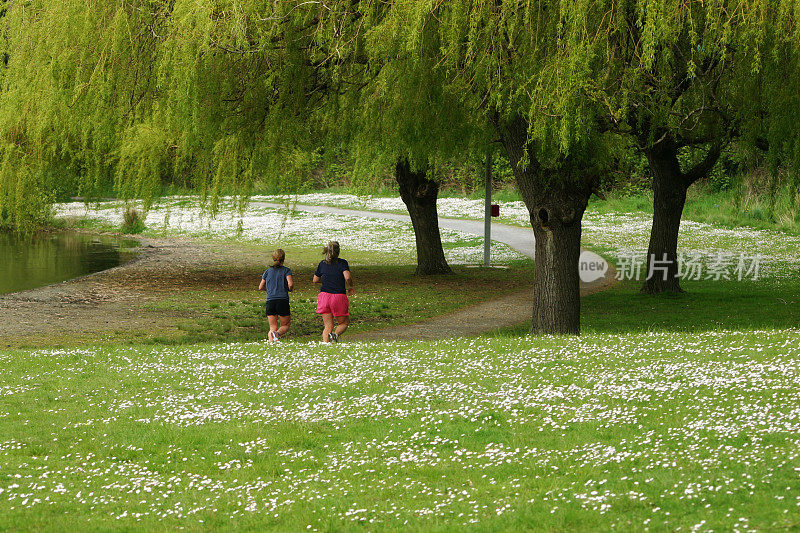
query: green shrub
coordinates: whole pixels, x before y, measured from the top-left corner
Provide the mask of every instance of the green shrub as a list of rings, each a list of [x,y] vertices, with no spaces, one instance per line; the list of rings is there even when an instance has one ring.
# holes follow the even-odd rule
[[[143,218],[137,209],[130,207],[123,213],[123,220],[122,229],[123,233],[134,234],[142,233],[146,227]]]

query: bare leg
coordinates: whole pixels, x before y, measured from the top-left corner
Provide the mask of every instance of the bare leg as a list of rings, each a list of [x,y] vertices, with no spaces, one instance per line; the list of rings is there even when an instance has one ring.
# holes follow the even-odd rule
[[[329,341],[328,335],[333,332],[334,326],[334,321],[332,313],[323,313],[322,315],[324,326],[322,334],[322,342],[328,343]]]
[[[279,336],[283,337],[288,331],[290,326],[291,320],[291,316],[280,316],[279,318],[280,322],[280,326],[277,330]]]
[[[338,325],[335,331],[337,335],[341,335],[345,332],[349,325],[349,316],[343,316],[341,317],[337,317]]]
[[[268,315],[269,330],[268,337],[269,342],[273,340],[273,333],[279,329],[278,320],[278,315]]]

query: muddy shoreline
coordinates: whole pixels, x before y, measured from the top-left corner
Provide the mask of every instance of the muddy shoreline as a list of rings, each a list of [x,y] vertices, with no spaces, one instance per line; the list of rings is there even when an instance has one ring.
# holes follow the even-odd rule
[[[236,290],[252,286],[260,264],[264,262],[264,253],[225,243],[200,242],[185,238],[170,238],[158,239],[123,235],[141,242],[137,256],[123,264],[109,269],[40,288],[0,296],[0,347],[30,346],[59,344],[58,339],[63,337],[72,339],[84,337],[91,341],[113,340],[113,336],[125,333],[175,332],[180,321],[191,317],[184,313],[143,307],[163,299],[178,291],[190,289]]]

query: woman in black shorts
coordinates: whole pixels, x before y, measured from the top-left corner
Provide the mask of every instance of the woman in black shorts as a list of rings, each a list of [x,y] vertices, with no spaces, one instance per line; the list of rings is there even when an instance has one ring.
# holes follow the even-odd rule
[[[289,329],[291,321],[289,301],[289,292],[293,291],[293,280],[292,271],[283,264],[285,260],[285,252],[281,249],[277,249],[272,253],[273,265],[264,272],[258,290],[266,290],[267,294],[266,310],[269,326],[268,341],[279,341],[281,336],[285,335]]]

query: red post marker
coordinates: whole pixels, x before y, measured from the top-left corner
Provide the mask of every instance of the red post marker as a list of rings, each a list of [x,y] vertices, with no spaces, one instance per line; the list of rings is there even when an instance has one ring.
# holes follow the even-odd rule
[[[492,204],[491,207],[491,216],[494,217],[499,217],[500,213],[500,206],[497,204]]]

